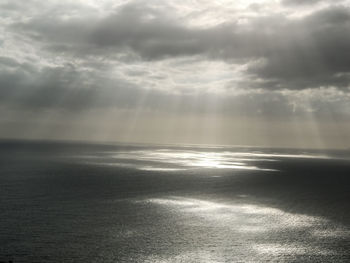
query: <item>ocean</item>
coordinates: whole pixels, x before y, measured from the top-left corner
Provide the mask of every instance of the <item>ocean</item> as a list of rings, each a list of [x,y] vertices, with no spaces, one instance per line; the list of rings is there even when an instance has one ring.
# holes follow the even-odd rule
[[[303,150],[249,147],[199,146],[187,145],[96,144],[64,142],[2,140],[0,144],[0,262],[326,262],[350,262],[350,151]]]

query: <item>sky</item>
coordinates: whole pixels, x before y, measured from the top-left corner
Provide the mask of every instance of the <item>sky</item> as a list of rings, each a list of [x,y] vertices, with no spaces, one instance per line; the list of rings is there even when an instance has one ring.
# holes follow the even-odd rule
[[[162,143],[211,144],[311,148],[350,148],[350,1],[334,0],[210,0],[46,0],[0,0],[0,138],[7,138]]]

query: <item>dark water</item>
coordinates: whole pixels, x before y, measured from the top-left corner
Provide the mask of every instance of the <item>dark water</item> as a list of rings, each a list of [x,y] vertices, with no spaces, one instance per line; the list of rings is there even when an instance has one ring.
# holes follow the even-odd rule
[[[349,262],[350,258],[350,187],[350,168],[349,153],[345,151],[301,151],[284,149],[192,147],[120,146],[16,141],[1,141],[0,149],[0,261],[27,262],[266,262]]]

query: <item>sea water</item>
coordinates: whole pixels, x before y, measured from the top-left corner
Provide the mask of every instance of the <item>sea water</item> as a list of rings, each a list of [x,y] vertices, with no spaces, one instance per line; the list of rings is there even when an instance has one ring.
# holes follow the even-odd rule
[[[0,142],[0,262],[210,262],[348,262],[350,258],[350,193],[350,170],[349,151],[273,149],[250,147],[142,145],[105,145],[76,143],[16,141]]]

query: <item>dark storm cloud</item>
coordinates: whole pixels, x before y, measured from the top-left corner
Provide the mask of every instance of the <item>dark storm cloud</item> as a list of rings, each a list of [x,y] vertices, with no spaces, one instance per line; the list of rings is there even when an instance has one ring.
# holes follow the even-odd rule
[[[102,56],[113,60],[113,55],[128,52],[133,52],[145,60],[158,60],[175,57],[199,55],[206,59],[223,60],[229,63],[251,63],[247,70],[247,84],[252,83],[248,87],[255,87],[258,79],[262,79],[266,85],[257,86],[261,88],[282,89],[300,89],[324,86],[335,86],[342,89],[347,88],[350,82],[349,74],[350,70],[350,14],[348,8],[343,6],[329,7],[323,10],[317,11],[306,17],[299,19],[291,19],[280,16],[267,16],[254,18],[243,24],[233,21],[208,28],[200,28],[187,26],[164,11],[164,6],[153,6],[138,2],[127,4],[119,8],[112,14],[107,17],[99,19],[93,17],[83,18],[62,19],[55,17],[36,17],[26,22],[14,23],[10,27],[17,32],[25,33],[50,51],[63,55],[71,54],[82,57],[92,56]]]

